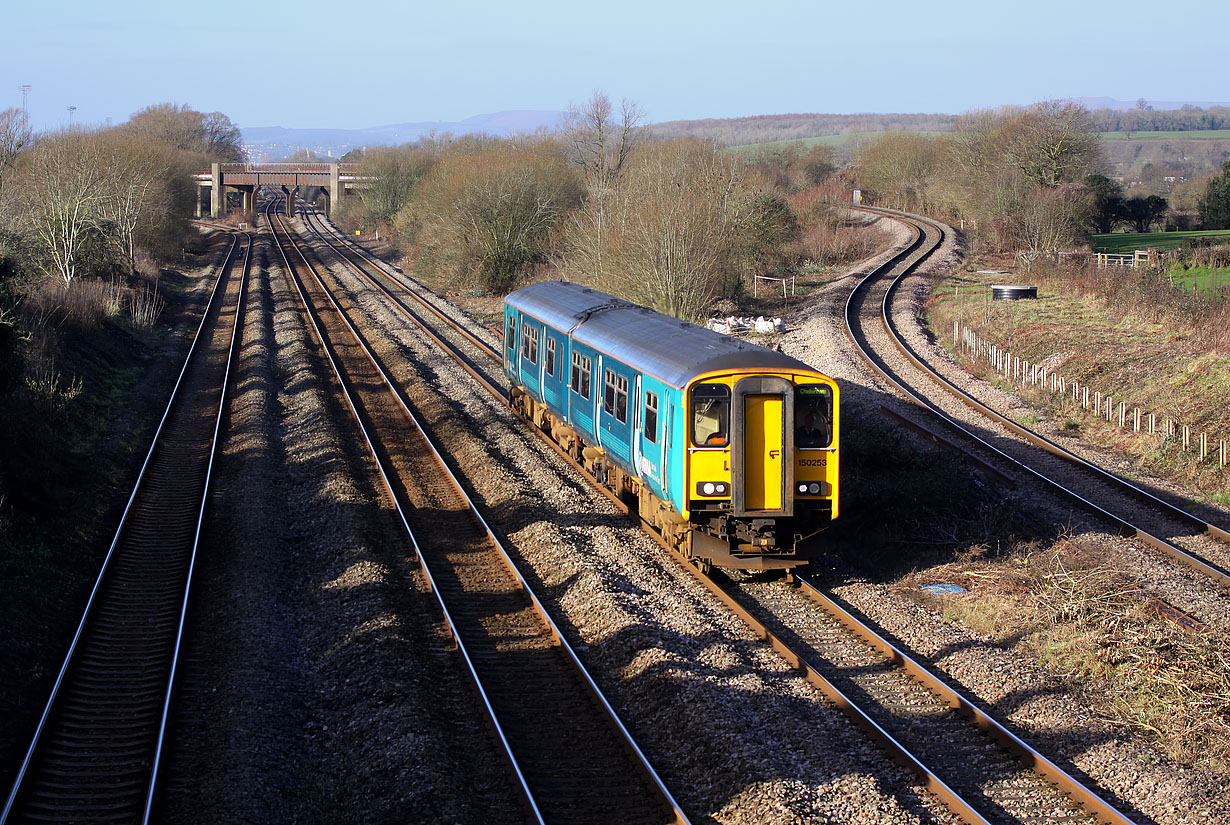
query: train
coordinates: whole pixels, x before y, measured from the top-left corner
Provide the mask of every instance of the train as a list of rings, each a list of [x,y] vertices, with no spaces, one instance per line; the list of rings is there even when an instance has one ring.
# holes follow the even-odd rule
[[[791,570],[815,556],[815,536],[839,515],[840,392],[834,379],[779,351],[725,335],[575,283],[552,281],[531,284],[506,295],[503,306],[503,369],[509,381],[512,408],[546,434],[602,484],[613,491],[683,557],[706,572],[714,566],[740,570]]]

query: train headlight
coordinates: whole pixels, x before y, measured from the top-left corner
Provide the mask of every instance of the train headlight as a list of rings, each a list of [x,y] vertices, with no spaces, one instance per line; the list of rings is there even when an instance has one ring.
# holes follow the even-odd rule
[[[699,482],[696,488],[698,495],[707,496],[724,496],[729,494],[729,485],[724,482]]]
[[[823,489],[823,485],[819,482],[802,482],[797,485],[799,494],[810,495],[820,495]]]
[[[822,490],[822,486],[819,482],[814,482],[809,485],[808,492],[813,495],[819,495]]]

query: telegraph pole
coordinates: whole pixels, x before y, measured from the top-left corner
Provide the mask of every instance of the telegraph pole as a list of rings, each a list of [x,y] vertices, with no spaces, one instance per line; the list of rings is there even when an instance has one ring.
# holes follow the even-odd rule
[[[27,101],[28,93],[32,90],[32,86],[29,84],[21,84],[18,88],[22,95],[22,112],[28,116]]]

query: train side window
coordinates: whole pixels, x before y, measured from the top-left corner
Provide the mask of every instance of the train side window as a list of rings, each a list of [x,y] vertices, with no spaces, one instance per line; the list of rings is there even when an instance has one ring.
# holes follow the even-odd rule
[[[603,409],[609,414],[613,414],[615,410],[615,371],[607,368],[604,372],[604,388]]]
[[[522,332],[522,355],[532,364],[536,364],[538,360],[538,332],[533,326],[527,325],[523,325]]]
[[[795,387],[795,446],[801,448],[822,448],[830,446],[832,442],[832,424],[833,402],[831,389],[827,386],[818,384]]]
[[[591,398],[591,375],[592,359],[579,353],[573,352],[571,386],[574,392],[586,399]]]
[[[608,368],[604,373],[604,393],[603,408],[609,414],[614,415],[619,422],[626,423],[627,419],[628,378],[616,374],[614,370]]]
[[[693,387],[691,394],[692,428],[692,441],[695,446],[725,446],[729,443],[730,397],[730,388],[722,384],[698,384]]]
[[[511,355],[515,352],[516,344],[516,316],[510,315],[507,320],[507,325],[505,335],[506,348],[509,352],[511,361]]]
[[[644,436],[649,442],[657,443],[658,413],[658,397],[656,393],[646,391],[645,396],[644,421]]]
[[[547,375],[553,377],[556,375],[556,340],[547,333],[546,342],[545,369]]]

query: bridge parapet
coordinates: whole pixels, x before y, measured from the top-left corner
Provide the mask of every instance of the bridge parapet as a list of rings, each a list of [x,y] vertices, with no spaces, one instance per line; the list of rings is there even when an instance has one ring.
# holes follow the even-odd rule
[[[294,193],[300,187],[318,187],[329,196],[328,208],[343,198],[347,190],[355,185],[371,179],[357,174],[359,164],[345,163],[272,162],[268,163],[214,163],[209,170],[195,172],[194,177],[198,184],[198,216],[202,211],[203,190],[210,189],[213,217],[221,216],[225,199],[222,194],[227,186],[236,188],[244,193],[245,208],[252,208],[256,191],[262,186],[278,186],[288,193],[288,209],[293,209]]]

